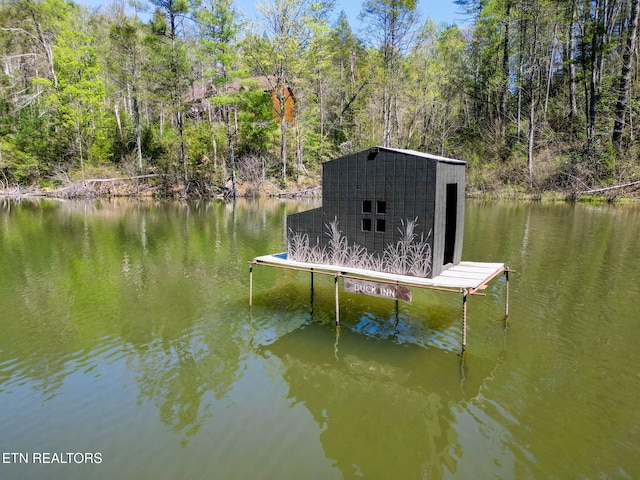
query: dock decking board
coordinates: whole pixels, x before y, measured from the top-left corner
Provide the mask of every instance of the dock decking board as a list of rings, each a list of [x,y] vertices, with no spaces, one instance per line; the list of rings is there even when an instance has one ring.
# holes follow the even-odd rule
[[[501,263],[489,263],[464,261],[446,270],[439,275],[431,279],[412,276],[387,273],[342,266],[321,264],[315,264],[288,260],[285,253],[255,257],[254,263],[266,265],[278,266],[313,271],[319,273],[323,272],[343,275],[348,274],[369,279],[396,282],[403,285],[427,288],[434,287],[442,287],[463,290],[475,290],[480,288],[505,270],[505,265]]]

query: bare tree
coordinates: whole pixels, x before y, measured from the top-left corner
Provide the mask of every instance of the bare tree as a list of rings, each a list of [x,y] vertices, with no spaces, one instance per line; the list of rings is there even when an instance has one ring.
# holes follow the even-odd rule
[[[615,118],[612,136],[612,143],[616,148],[620,149],[622,135],[625,124],[625,113],[627,109],[630,91],[630,84],[632,72],[632,60],[636,47],[639,19],[640,15],[639,0],[632,0],[629,20],[629,29],[626,44],[623,55],[623,60],[619,84],[618,98],[615,110]]]
[[[371,40],[377,43],[382,56],[384,76],[382,83],[382,96],[383,146],[394,146],[397,140],[391,137],[394,130],[394,122],[397,128],[398,114],[397,110],[400,84],[399,80],[403,58],[403,54],[408,48],[413,37],[413,30],[416,24],[416,0],[366,0],[363,4],[361,16],[370,24]]]

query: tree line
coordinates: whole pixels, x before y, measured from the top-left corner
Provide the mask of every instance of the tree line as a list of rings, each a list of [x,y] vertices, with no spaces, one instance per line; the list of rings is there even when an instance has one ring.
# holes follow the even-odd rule
[[[52,186],[107,174],[143,177],[186,195],[254,193],[267,184],[289,189],[317,183],[321,162],[376,145],[411,149],[468,160],[468,186],[480,190],[497,190],[506,185],[524,191],[573,191],[637,180],[640,176],[638,50],[639,0],[456,0],[469,19],[462,26],[437,24],[418,15],[417,0],[364,0],[361,5],[361,31],[355,31],[333,0],[268,0],[258,3],[257,21],[244,20],[232,0],[181,0],[115,1],[106,8],[92,11],[68,0],[2,0],[0,6],[0,189],[16,185]]]

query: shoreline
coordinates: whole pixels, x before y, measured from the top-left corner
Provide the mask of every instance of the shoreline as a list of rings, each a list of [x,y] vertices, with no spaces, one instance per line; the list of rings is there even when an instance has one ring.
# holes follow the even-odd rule
[[[182,188],[136,182],[127,184],[131,179],[123,178],[121,179],[92,179],[74,183],[57,189],[43,189],[32,186],[27,187],[17,186],[11,189],[0,189],[0,198],[6,199],[37,198],[61,199],[147,198],[156,200],[229,199],[235,198],[228,188],[218,193],[210,192],[206,194],[192,193]],[[493,190],[480,190],[469,186],[465,194],[465,198],[492,201],[528,201],[607,204],[640,204],[640,181],[622,185],[578,192],[547,191],[541,192],[527,192],[520,188],[506,187]],[[318,185],[292,185],[287,189],[280,188],[272,181],[257,187],[245,184],[239,185],[235,197],[247,199],[254,198],[310,199],[322,198],[322,188]]]

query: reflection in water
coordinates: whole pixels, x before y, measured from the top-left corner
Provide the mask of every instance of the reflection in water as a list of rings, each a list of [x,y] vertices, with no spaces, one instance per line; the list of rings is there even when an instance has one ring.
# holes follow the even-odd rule
[[[637,309],[640,286],[640,209],[538,204],[468,202],[465,211],[465,258],[481,261],[506,260],[518,273],[512,280],[508,343],[504,317],[504,285],[500,279],[488,286],[486,298],[469,300],[469,346],[464,364],[460,360],[460,296],[416,291],[412,304],[406,304],[348,294],[340,295],[341,331],[334,330],[333,278],[317,278],[312,305],[308,274],[261,269],[256,273],[253,318],[248,317],[248,259],[284,249],[286,214],[309,207],[281,201],[161,203],[128,201],[65,202],[47,201],[0,202],[0,361],[1,451],[102,451],[104,460],[99,469],[0,464],[0,479],[167,478],[411,478],[640,478],[640,412],[636,400],[640,386]]]
[[[140,403],[152,402],[159,411],[160,419],[186,442],[210,415],[208,403],[223,397],[242,375],[244,321],[231,321],[243,308],[241,276],[233,274],[259,246],[281,245],[280,230],[273,231],[287,208],[282,202],[263,202],[260,209],[241,200],[233,202],[198,202],[171,205],[106,199],[94,202],[34,201],[2,201],[0,243],[0,302],[3,312],[0,322],[0,394],[8,394],[27,385],[47,402],[63,393],[66,380],[80,371],[90,372],[103,362],[123,359],[137,377]],[[113,351],[105,359],[103,350]],[[240,236],[242,241],[229,241]]]
[[[268,345],[258,349],[266,359],[274,355],[281,360],[284,371],[282,375],[288,385],[288,398],[308,408],[321,430],[320,437],[326,455],[334,460],[345,478],[441,478],[445,470],[455,473],[457,459],[453,453],[462,450],[458,438],[456,409],[479,393],[484,377],[492,373],[496,366],[479,358],[471,358],[474,373],[464,372],[457,355],[438,349],[426,349],[418,346],[368,337],[344,327],[337,329],[329,324],[312,322],[284,335]]]
[[[211,400],[205,397],[211,393],[215,399],[221,399],[227,394],[232,384],[242,378],[242,372],[239,366],[241,355],[234,333],[230,327],[216,329],[215,336],[198,335],[191,331],[180,338],[167,336],[159,340],[157,345],[152,343],[144,354],[137,357],[137,362],[129,368],[137,373],[136,378],[140,390],[139,401],[151,401],[159,410],[161,420],[174,432],[183,438],[181,445],[186,446],[187,438],[196,434],[205,421],[212,416],[210,409]]]

